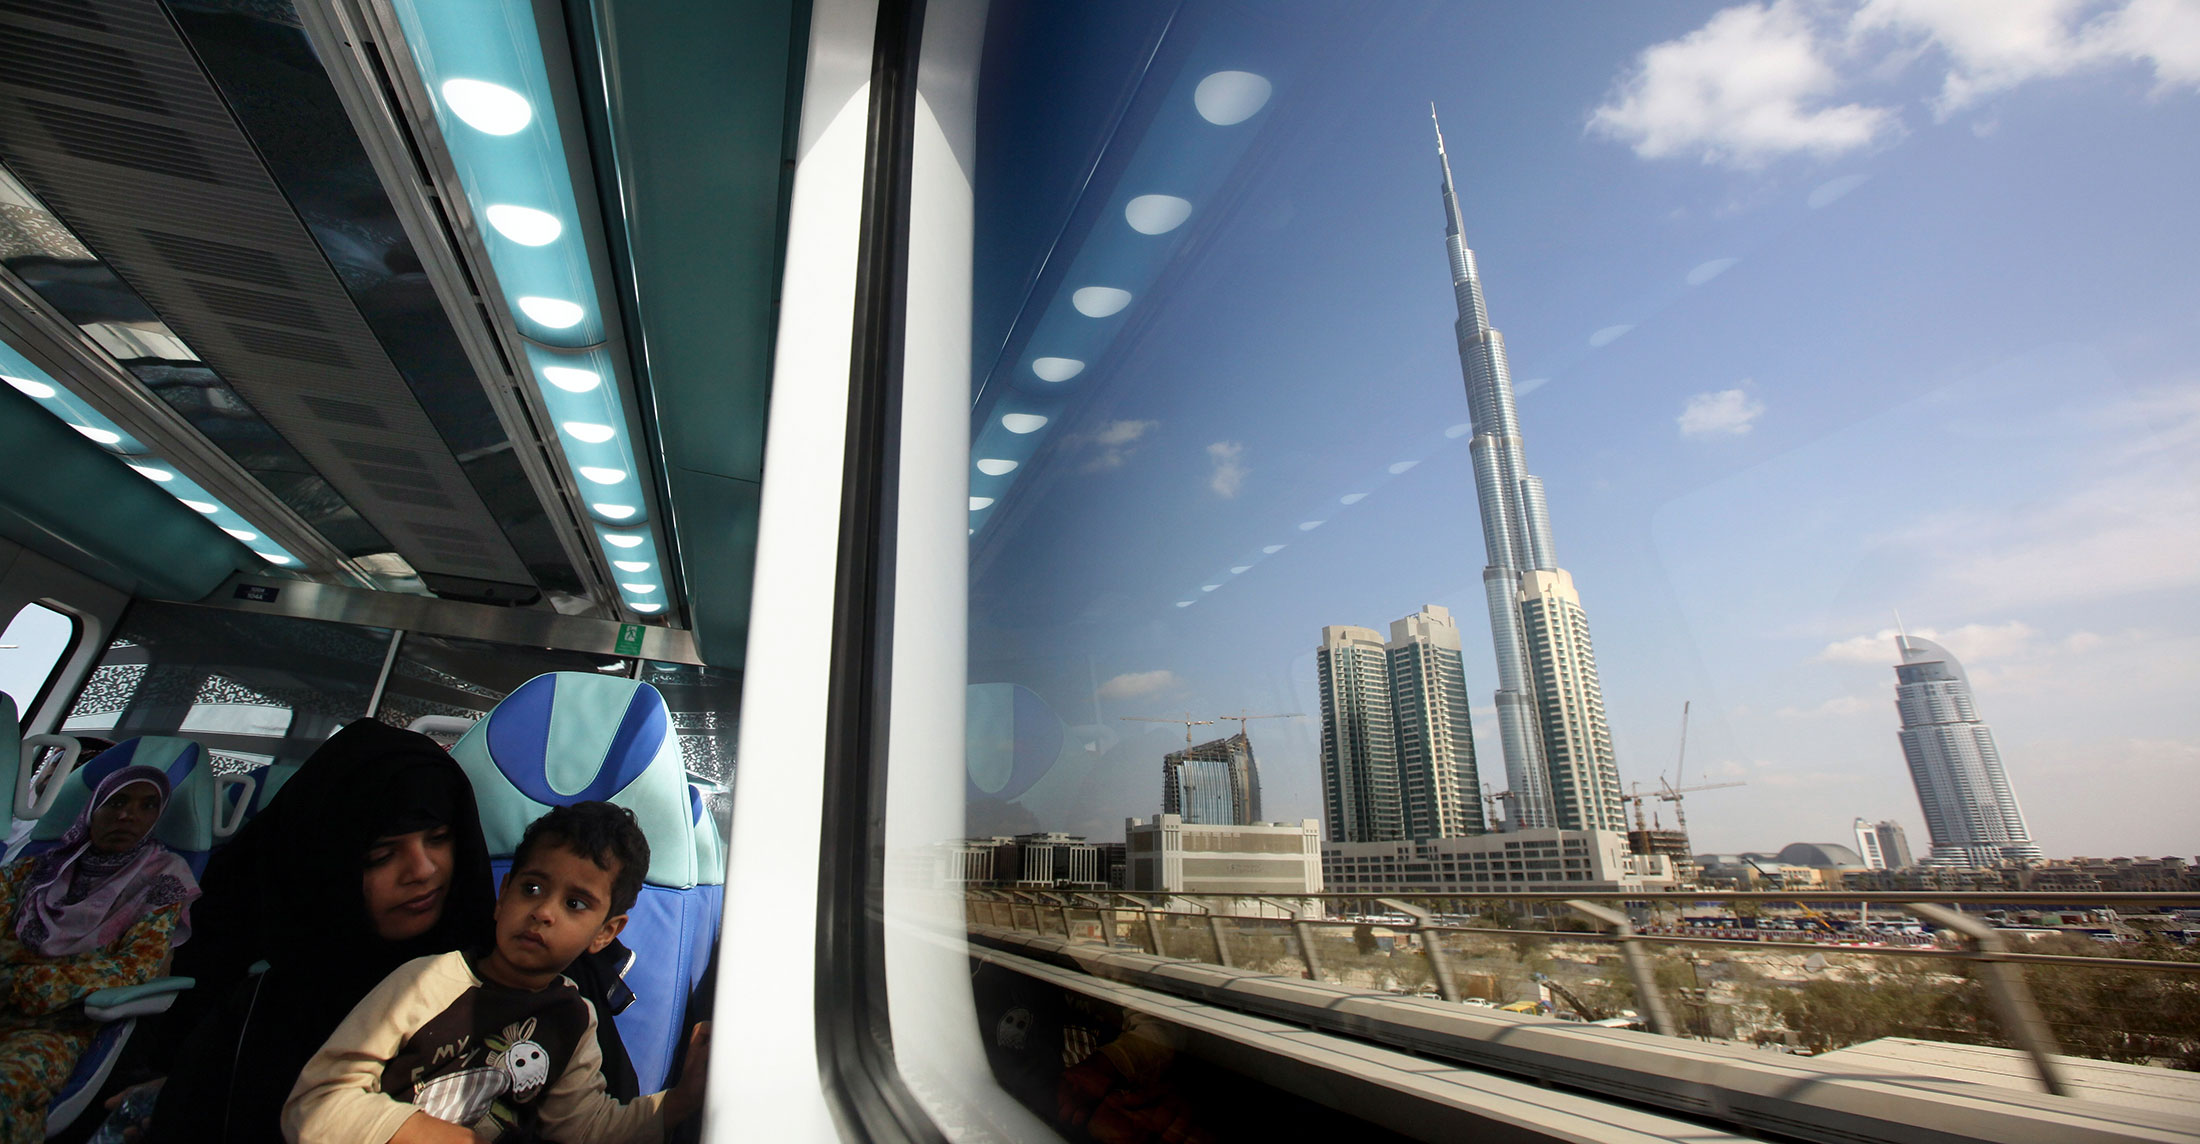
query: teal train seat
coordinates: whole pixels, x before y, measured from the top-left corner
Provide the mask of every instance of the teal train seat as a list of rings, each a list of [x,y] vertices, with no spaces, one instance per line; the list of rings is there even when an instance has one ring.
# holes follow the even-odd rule
[[[149,736],[127,740],[103,752],[59,781],[51,804],[32,831],[25,855],[52,850],[73,822],[97,785],[116,770],[133,765],[151,766],[166,772],[173,793],[151,835],[185,859],[195,874],[202,872],[211,848],[236,827],[235,816],[221,813],[233,800],[227,788],[242,785],[241,798],[249,802],[253,781],[242,776],[214,776],[207,752],[197,742],[177,737]],[[138,985],[98,991],[85,998],[85,1014],[103,1024],[66,1083],[49,1106],[45,1129],[50,1137],[72,1123],[98,1093],[135,1026],[135,1018],[166,1011],[178,993],[194,984],[188,977],[163,977]]]
[[[668,710],[658,690],[641,681],[581,673],[554,673],[536,677],[515,690],[469,730],[451,750],[475,788],[485,838],[496,875],[502,879],[527,825],[554,806],[594,800],[608,801],[633,811],[648,838],[652,863],[621,940],[635,955],[622,980],[637,998],[614,1017],[643,1093],[662,1089],[682,1033],[683,1014],[709,960],[718,929],[723,898],[723,862],[709,857],[717,851],[716,831],[688,783]]]

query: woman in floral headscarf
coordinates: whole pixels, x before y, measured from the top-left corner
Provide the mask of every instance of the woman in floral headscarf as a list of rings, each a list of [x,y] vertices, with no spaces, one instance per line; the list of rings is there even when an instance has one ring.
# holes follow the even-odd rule
[[[141,983],[159,975],[171,949],[189,936],[188,907],[200,892],[185,862],[149,836],[172,794],[166,774],[154,767],[128,766],[104,778],[55,849],[0,868],[0,1044],[0,1143],[43,1140],[47,1104],[67,1079],[98,1027],[82,1012],[82,998],[97,990]]]

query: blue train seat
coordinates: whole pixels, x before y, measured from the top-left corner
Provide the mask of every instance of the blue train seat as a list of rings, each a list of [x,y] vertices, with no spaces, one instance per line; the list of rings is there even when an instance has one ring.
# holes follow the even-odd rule
[[[25,854],[41,853],[54,848],[102,780],[126,765],[154,766],[167,773],[173,794],[151,834],[183,858],[195,873],[202,872],[211,848],[235,826],[234,817],[221,813],[233,801],[228,788],[242,785],[241,798],[250,800],[252,781],[242,776],[214,776],[206,750],[189,739],[150,735],[116,744],[62,779],[51,804],[32,831]],[[136,1018],[167,1010],[177,993],[192,986],[191,978],[165,977],[138,985],[98,991],[85,999],[85,1014],[104,1024],[47,1111],[46,1130],[49,1136],[68,1126],[85,1110],[106,1080],[134,1028]]]
[[[683,1030],[682,1018],[716,940],[723,898],[723,860],[706,860],[717,834],[686,778],[668,709],[656,689],[641,681],[581,673],[553,673],[536,677],[511,693],[465,734],[450,751],[472,780],[493,868],[501,880],[527,825],[554,806],[593,800],[609,801],[633,810],[651,846],[651,866],[620,941],[636,954],[623,980],[637,998],[614,1018],[644,1093],[662,1089]]]

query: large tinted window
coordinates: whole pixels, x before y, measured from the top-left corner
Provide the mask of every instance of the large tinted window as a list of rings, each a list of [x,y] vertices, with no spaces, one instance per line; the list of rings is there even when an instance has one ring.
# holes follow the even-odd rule
[[[28,720],[35,704],[74,645],[79,629],[77,620],[65,613],[35,603],[23,605],[0,635],[0,690],[15,701],[20,720]]]

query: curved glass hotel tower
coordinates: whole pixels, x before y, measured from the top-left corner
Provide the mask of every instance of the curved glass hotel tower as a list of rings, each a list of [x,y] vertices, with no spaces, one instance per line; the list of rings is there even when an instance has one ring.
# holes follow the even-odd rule
[[[1983,868],[2004,861],[2041,860],[2042,852],[2032,840],[1988,726],[1979,718],[1967,675],[1959,662],[1940,644],[1903,634],[1896,640],[1903,660],[1897,667],[1897,707],[1901,722],[1899,737],[1933,844],[1929,864]]]
[[[1473,420],[1472,459],[1488,563],[1483,573],[1498,675],[1495,704],[1512,803],[1513,827],[1625,830],[1620,785],[1586,621],[1570,577],[1557,566],[1541,480],[1527,472],[1502,334],[1490,325],[1472,250],[1466,244],[1452,175],[1439,127],[1437,134],[1448,249],[1458,317],[1454,328]]]

